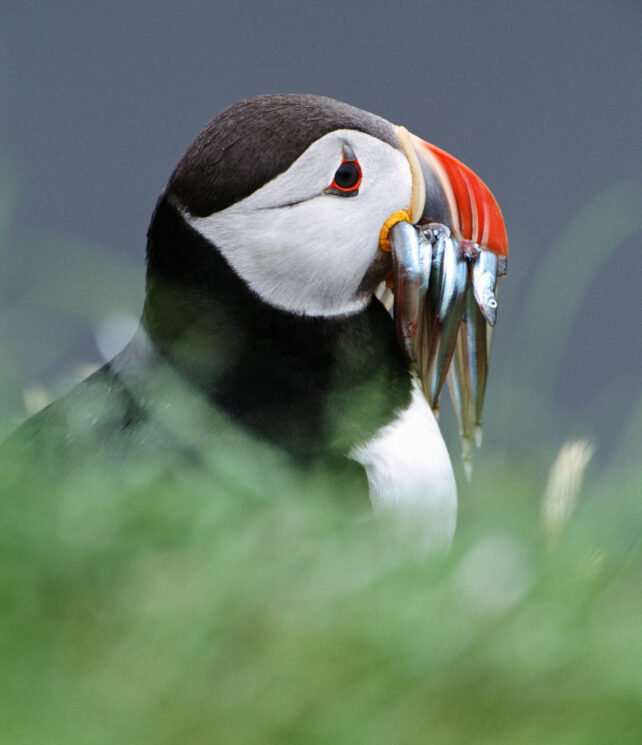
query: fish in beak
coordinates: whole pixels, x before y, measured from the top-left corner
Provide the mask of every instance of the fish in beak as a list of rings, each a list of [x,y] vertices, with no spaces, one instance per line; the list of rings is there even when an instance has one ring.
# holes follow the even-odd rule
[[[437,416],[441,391],[447,381],[459,425],[465,471],[469,478],[472,472],[472,444],[482,445],[482,411],[487,377],[491,335],[497,316],[496,286],[498,277],[506,273],[508,242],[502,214],[490,190],[475,173],[446,152],[399,127],[399,136],[412,172],[412,198],[408,210],[396,213],[387,220],[381,231],[380,243],[381,249],[391,251],[393,267],[391,286],[393,296],[391,309],[399,342],[414,373],[418,376],[426,397]]]

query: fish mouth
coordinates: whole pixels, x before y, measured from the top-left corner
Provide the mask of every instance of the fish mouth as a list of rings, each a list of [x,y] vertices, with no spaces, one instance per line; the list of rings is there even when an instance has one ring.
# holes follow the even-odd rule
[[[400,126],[399,135],[410,165],[413,181],[412,197],[408,210],[391,216],[382,229],[380,247],[391,252],[393,269],[391,279],[376,293],[394,317],[396,335],[412,371],[416,376],[433,411],[438,415],[440,395],[446,381],[458,420],[465,472],[468,478],[472,472],[472,446],[482,442],[482,412],[487,379],[492,331],[497,319],[497,279],[506,273],[508,243],[502,214],[492,193],[476,174],[449,154],[411,134]]]

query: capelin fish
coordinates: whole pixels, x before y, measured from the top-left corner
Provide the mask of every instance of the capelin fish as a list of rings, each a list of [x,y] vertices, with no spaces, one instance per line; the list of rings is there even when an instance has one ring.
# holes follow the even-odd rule
[[[463,315],[465,297],[468,279],[468,264],[461,252],[457,241],[449,235],[439,239],[443,243],[442,282],[435,327],[439,335],[437,348],[432,356],[427,370],[420,373],[430,380],[429,399],[432,406],[436,407],[452,358]],[[431,368],[434,364],[434,376]]]
[[[495,254],[488,251],[481,250],[478,259],[472,264],[472,283],[476,302],[485,318],[491,326],[495,326],[497,313],[497,303],[495,292],[498,270],[498,258]]]
[[[465,470],[468,477],[472,471],[471,446],[473,441],[480,447],[482,435],[482,412],[488,368],[490,332],[496,321],[497,303],[495,291],[498,275],[505,273],[505,257],[499,257],[470,240],[455,237],[448,226],[438,223],[417,226],[401,221],[390,230],[395,280],[394,291],[394,314],[397,336],[413,370],[418,374],[426,397],[437,416],[440,394],[447,377],[451,396],[459,424]]]
[[[461,452],[465,474],[469,481],[472,476],[472,445],[474,422],[473,407],[470,398],[470,388],[466,378],[467,358],[466,342],[464,336],[465,326],[463,323],[458,335],[451,365],[447,376],[448,388],[458,422],[462,451]]]
[[[430,241],[432,249],[432,262],[427,301],[425,305],[423,328],[424,332],[418,343],[419,354],[418,369],[423,391],[437,417],[439,412],[439,401],[431,393],[437,388],[436,377],[436,370],[434,362],[439,351],[441,332],[440,324],[438,318],[439,303],[442,293],[442,284],[444,275],[443,266],[443,259],[445,247],[445,242],[450,236],[450,231],[448,227],[439,223],[431,223],[423,229],[426,239]]]
[[[416,363],[418,359],[418,341],[422,336],[423,331],[422,327],[432,260],[432,247],[422,232],[415,229],[410,223],[403,221],[393,226],[389,234],[392,253],[394,275],[396,279],[394,291],[394,317],[397,336],[410,363]]]
[[[464,372],[474,409],[474,434],[477,447],[481,446],[482,432],[482,411],[485,392],[488,368],[487,325],[486,320],[476,304],[472,288],[469,286],[467,293],[465,319],[462,325],[462,335],[465,340],[465,368]]]

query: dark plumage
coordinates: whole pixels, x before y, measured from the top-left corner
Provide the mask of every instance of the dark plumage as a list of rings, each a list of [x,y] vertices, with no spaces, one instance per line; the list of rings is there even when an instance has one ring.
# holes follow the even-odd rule
[[[219,437],[256,437],[282,449],[300,466],[324,463],[359,474],[357,481],[367,489],[361,467],[345,458],[351,447],[369,437],[410,401],[410,379],[388,312],[374,299],[360,313],[329,318],[293,314],[266,303],[238,276],[218,250],[187,224],[177,205],[195,215],[209,215],[242,199],[286,169],[320,136],[345,127],[370,134],[401,150],[392,125],[378,117],[323,97],[282,95],[252,99],[227,108],[203,129],[175,170],[155,208],[148,233],[146,297],[140,332],[125,350],[70,393],[24,423],[4,447],[5,453],[28,452],[36,476],[49,483],[52,472],[60,479],[93,462],[119,467],[140,459],[153,464],[156,472],[198,462],[205,442],[210,449]],[[390,269],[389,256],[382,256],[364,279],[363,292],[369,294]]]
[[[213,403],[262,435],[304,459],[321,454],[337,435],[332,430],[350,431],[354,440],[369,436],[389,419],[393,410],[408,403],[410,386],[407,367],[395,337],[391,319],[379,302],[373,301],[362,313],[340,318],[309,317],[292,314],[264,303],[237,277],[221,255],[182,221],[165,197],[157,207],[149,233],[147,295],[142,321],[153,343],[160,353]],[[370,389],[375,411],[352,410],[349,398]],[[189,247],[189,252],[175,251],[178,246]]]
[[[198,135],[172,174],[168,186],[168,193],[179,199],[192,215],[205,216],[223,209],[247,196],[285,170],[314,142],[326,134],[338,129],[351,129],[369,134],[400,150],[401,146],[392,125],[380,117],[326,97],[310,95],[281,94],[260,96],[238,102],[223,110]]]

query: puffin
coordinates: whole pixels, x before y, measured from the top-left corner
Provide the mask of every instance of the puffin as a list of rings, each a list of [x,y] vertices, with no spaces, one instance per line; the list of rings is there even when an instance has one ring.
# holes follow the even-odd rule
[[[36,470],[66,474],[98,456],[117,474],[135,459],[144,459],[167,471],[202,459],[204,441],[224,452],[242,453],[250,441],[271,449],[297,470],[322,467],[353,473],[376,510],[405,510],[420,514],[436,544],[448,545],[456,528],[457,490],[451,460],[437,421],[440,392],[448,386],[459,418],[465,455],[481,436],[481,413],[488,361],[489,333],[496,314],[495,283],[505,271],[507,240],[502,214],[490,190],[475,173],[444,151],[379,116],[321,95],[280,94],[255,96],[227,107],[203,128],[175,168],[154,209],[148,232],[145,300],[139,330],[122,352],[67,394],[22,424],[9,441],[12,447],[27,448]]]

